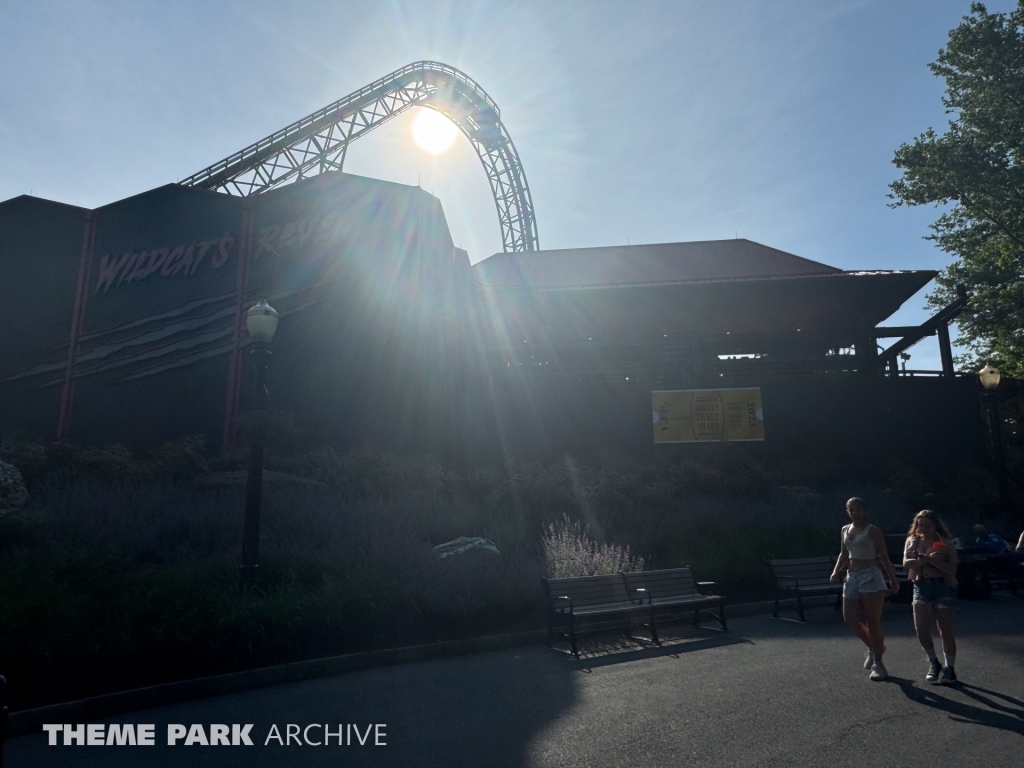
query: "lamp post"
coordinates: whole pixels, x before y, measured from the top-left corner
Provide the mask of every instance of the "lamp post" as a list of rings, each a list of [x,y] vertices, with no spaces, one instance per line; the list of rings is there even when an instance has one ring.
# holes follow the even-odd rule
[[[269,392],[266,385],[266,371],[271,352],[270,346],[277,328],[279,315],[265,300],[261,300],[248,310],[246,320],[248,331],[253,342],[250,354],[255,364],[256,382],[253,405],[256,416],[250,448],[247,475],[242,550],[242,562],[240,570],[240,588],[243,592],[254,583],[258,569],[260,513],[261,509],[264,442],[266,430],[266,410],[269,404]]]
[[[1008,484],[1005,463],[1003,454],[997,389],[1001,378],[999,370],[991,365],[986,365],[979,372],[979,378],[984,389],[984,397],[988,406],[989,423],[1001,505],[1005,507],[1008,496]]]

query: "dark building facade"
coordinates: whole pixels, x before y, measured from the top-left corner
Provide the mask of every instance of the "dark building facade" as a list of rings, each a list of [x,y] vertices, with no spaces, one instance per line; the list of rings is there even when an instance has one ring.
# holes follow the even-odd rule
[[[123,442],[145,448],[184,434],[206,434],[211,445],[231,447],[244,400],[245,309],[265,297],[282,315],[271,374],[276,402],[292,411],[312,438],[327,440],[340,431],[356,442],[429,444],[445,422],[436,388],[443,385],[443,361],[451,344],[452,291],[471,280],[468,256],[453,246],[439,201],[420,189],[341,174],[325,174],[248,200],[171,184],[90,212],[24,196],[0,204],[0,261],[6,274],[0,293],[6,311],[0,358],[0,425],[36,437],[68,439],[85,444]]]
[[[330,172],[245,199],[172,184],[91,211],[25,196],[0,203],[0,301],[5,309],[0,334],[0,430],[95,445],[120,441],[144,449],[185,434],[205,434],[211,447],[232,448],[247,398],[245,310],[264,297],[282,314],[270,373],[275,405],[291,413],[307,443],[346,446],[370,443],[393,449],[489,458],[611,448],[638,452],[667,449],[651,445],[651,390],[761,387],[765,414],[765,450],[793,455],[866,455],[889,449],[948,456],[982,451],[983,435],[973,383],[951,375],[913,380],[882,375],[876,339],[890,334],[878,326],[935,275],[931,272],[848,272],[745,240],[497,254],[471,267],[466,253],[454,247],[439,200],[417,188]]]
[[[652,446],[651,391],[760,387],[763,402],[765,442],[750,450],[802,459],[831,458],[867,464],[890,458],[937,465],[984,457],[984,436],[975,377],[954,376],[951,367],[937,376],[902,378],[879,355],[879,339],[945,332],[945,325],[920,329],[878,327],[937,274],[930,271],[845,271],[746,240],[728,240],[498,254],[475,265],[492,363],[500,379],[502,437],[507,450],[517,453],[610,446],[631,451],[700,451],[696,446]]]

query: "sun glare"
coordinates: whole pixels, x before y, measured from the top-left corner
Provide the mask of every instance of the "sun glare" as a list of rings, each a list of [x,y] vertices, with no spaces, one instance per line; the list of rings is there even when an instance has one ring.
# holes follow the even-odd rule
[[[450,120],[440,113],[431,109],[423,108],[415,118],[412,128],[414,140],[419,147],[431,154],[441,154],[450,148],[457,137],[458,129]]]

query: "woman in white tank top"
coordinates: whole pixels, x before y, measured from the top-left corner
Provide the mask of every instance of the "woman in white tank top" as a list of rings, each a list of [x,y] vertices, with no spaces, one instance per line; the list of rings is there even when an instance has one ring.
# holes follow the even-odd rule
[[[866,506],[862,499],[854,497],[847,501],[846,510],[852,524],[843,527],[841,537],[841,551],[831,578],[832,583],[839,583],[843,570],[847,571],[843,589],[843,614],[848,626],[867,647],[864,667],[871,670],[870,678],[875,681],[884,680],[888,675],[882,660],[885,649],[881,618],[885,595],[889,591],[898,592],[899,583],[887,552],[884,536],[879,528],[868,522]],[[889,583],[888,588],[881,572],[884,567]]]

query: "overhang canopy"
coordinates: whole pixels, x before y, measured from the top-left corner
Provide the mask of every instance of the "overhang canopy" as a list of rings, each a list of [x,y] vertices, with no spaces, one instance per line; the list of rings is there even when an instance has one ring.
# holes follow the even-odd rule
[[[845,271],[746,240],[717,241],[497,254],[473,267],[492,316],[510,334],[538,340],[600,335],[606,339],[688,332],[706,336],[800,332],[829,334],[846,340],[866,336],[936,275],[935,271]]]

